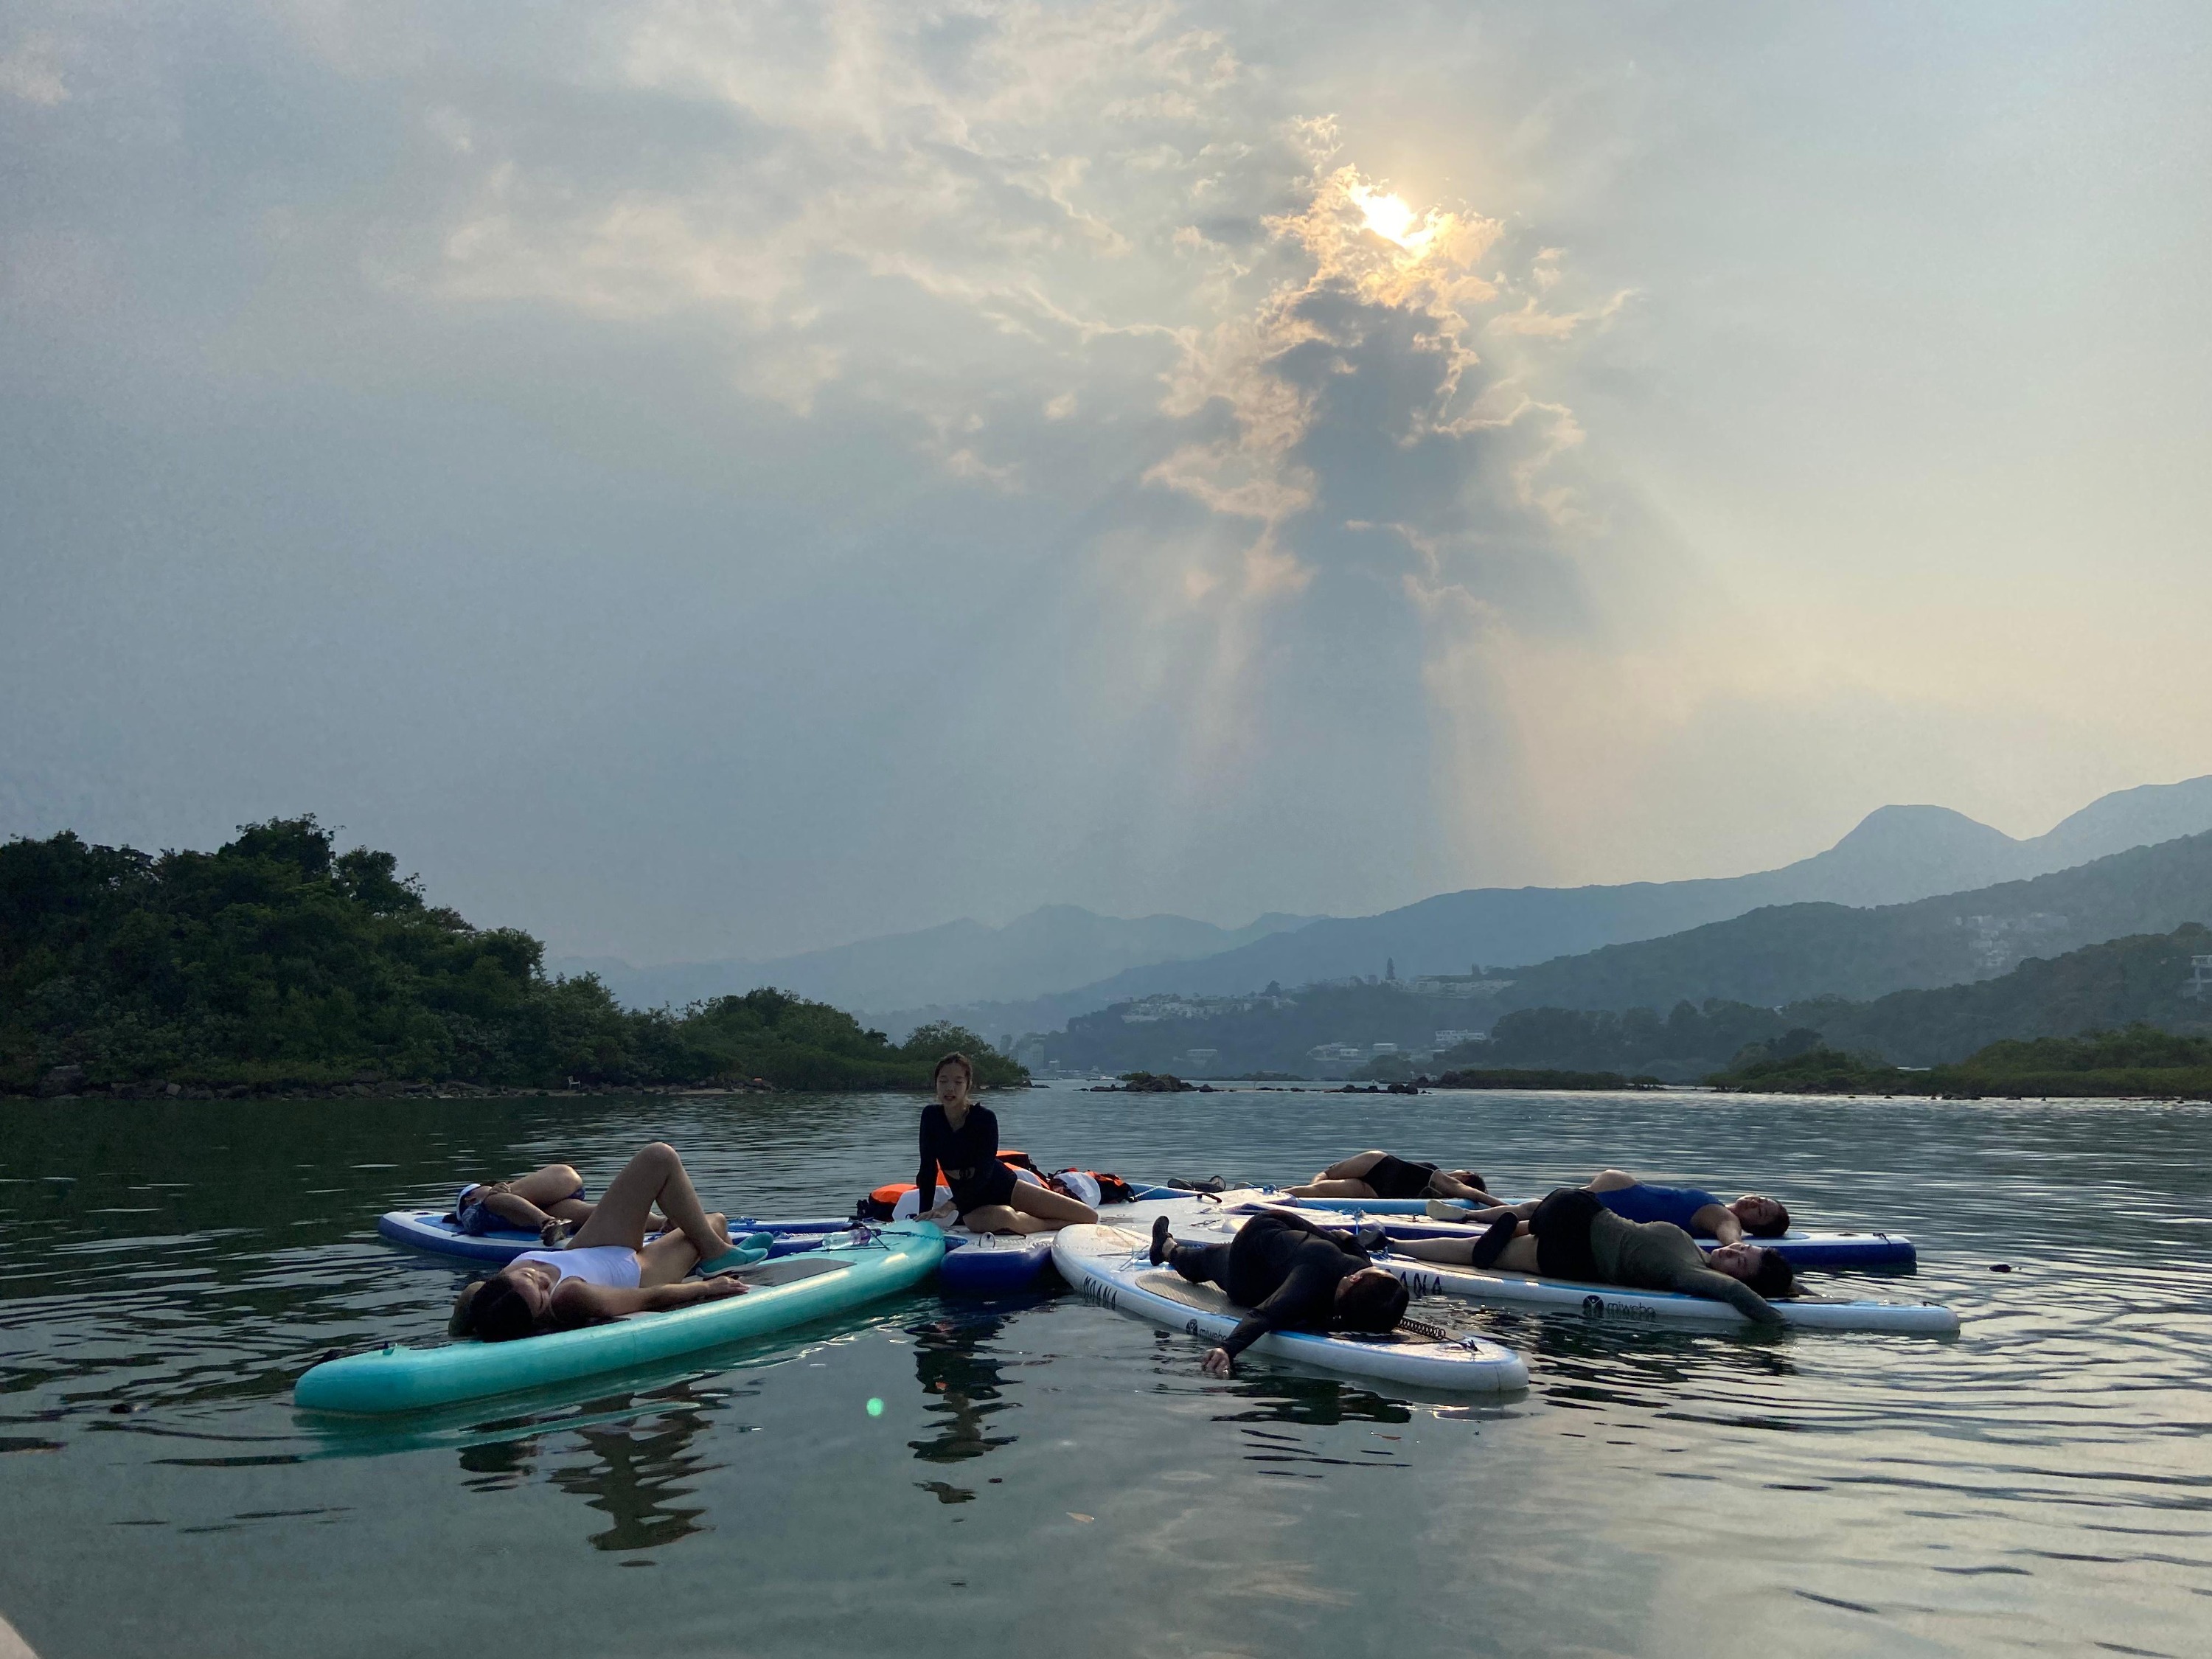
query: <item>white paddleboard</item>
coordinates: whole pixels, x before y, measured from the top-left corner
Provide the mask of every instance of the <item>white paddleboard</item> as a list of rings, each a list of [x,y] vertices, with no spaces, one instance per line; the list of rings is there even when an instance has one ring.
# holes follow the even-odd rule
[[[1115,1310],[1217,1343],[1229,1336],[1245,1315],[1216,1286],[1191,1285],[1170,1270],[1149,1265],[1149,1237],[1127,1229],[1101,1224],[1065,1227],[1054,1237],[1054,1263],[1070,1285]],[[1528,1372],[1521,1358],[1509,1349],[1476,1336],[1437,1342],[1406,1336],[1364,1339],[1296,1332],[1277,1332],[1261,1337],[1249,1351],[1345,1374],[1457,1392],[1498,1393],[1525,1388]],[[1233,1231],[1230,1218],[1212,1221],[1204,1231],[1224,1235]]]
[[[1747,1326],[1753,1322],[1726,1303],[1683,1294],[1445,1266],[1392,1254],[1376,1257],[1375,1264],[1400,1278],[1412,1294],[1455,1297],[1497,1306],[1572,1313],[1591,1321],[1624,1324],[1674,1322],[1725,1327]],[[1960,1328],[1958,1315],[1943,1304],[1798,1297],[1776,1299],[1772,1304],[1791,1327],[1812,1329],[1922,1334],[1952,1334]]]

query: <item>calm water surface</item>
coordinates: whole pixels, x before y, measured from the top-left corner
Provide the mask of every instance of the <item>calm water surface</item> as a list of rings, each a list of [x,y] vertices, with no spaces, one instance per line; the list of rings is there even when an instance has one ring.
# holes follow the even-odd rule
[[[1950,1301],[1966,1319],[1958,1340],[1614,1331],[1434,1304],[1421,1310],[1519,1347],[1533,1376],[1526,1395],[1470,1407],[1250,1363],[1227,1384],[1199,1376],[1200,1345],[1064,1296],[964,1304],[927,1293],[655,1375],[388,1426],[331,1428],[294,1413],[289,1386],[326,1348],[437,1337],[462,1271],[378,1241],[380,1211],[445,1204],[457,1183],[564,1157],[599,1183],[644,1139],[675,1141],[713,1202],[756,1215],[843,1211],[866,1186],[910,1175],[914,1099],[884,1097],[690,1100],[0,1106],[0,1607],[47,1659],[131,1655],[826,1655],[1520,1653],[1700,1655],[1779,1640],[1787,1653],[2212,1652],[2212,1112],[2202,1107],[1479,1095],[1121,1097],[1053,1090],[994,1098],[1010,1141],[1044,1158],[1144,1173],[1291,1180],[1362,1146],[1474,1164],[1505,1189],[1533,1192],[1610,1162],[1722,1188],[1769,1188],[1817,1224],[1910,1230],[1923,1265],[1893,1291]]]

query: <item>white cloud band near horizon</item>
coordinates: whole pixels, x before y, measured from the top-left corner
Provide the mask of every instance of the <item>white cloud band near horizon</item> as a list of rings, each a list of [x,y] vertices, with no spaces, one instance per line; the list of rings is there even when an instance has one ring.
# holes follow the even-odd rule
[[[1802,857],[1886,801],[1933,801],[2029,835],[2106,790],[2212,770],[2212,678],[2190,669],[2209,610],[2206,349],[2192,295],[2208,239],[2203,24],[2184,8],[2086,18],[2054,9],[1408,11],[1126,4],[568,5],[519,15],[306,0],[234,12],[33,4],[0,31],[0,297],[9,585],[0,830],[204,845],[244,818],[310,809],[399,855],[472,918],[532,927],[565,954],[757,957],[1053,902],[1238,923],[1264,910],[1361,913],[1458,886],[1727,875]]]

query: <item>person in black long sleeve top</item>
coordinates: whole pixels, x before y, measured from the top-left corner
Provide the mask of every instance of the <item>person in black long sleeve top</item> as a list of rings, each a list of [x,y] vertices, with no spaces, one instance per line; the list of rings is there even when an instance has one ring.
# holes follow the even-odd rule
[[[1316,1226],[1295,1214],[1269,1210],[1252,1218],[1226,1244],[1192,1245],[1173,1240],[1166,1217],[1155,1220],[1151,1257],[1156,1265],[1165,1261],[1188,1282],[1217,1284],[1232,1302],[1250,1310],[1228,1339],[1206,1354],[1202,1369],[1212,1376],[1229,1376],[1236,1356],[1265,1334],[1285,1329],[1325,1331],[1333,1328],[1380,1334],[1395,1329],[1407,1306],[1407,1292],[1396,1277],[1372,1267],[1370,1258],[1348,1233]]]
[[[959,1219],[970,1231],[1026,1234],[1053,1230],[1063,1225],[1097,1222],[1097,1212],[1079,1201],[1047,1188],[1018,1182],[1012,1170],[998,1158],[998,1126],[994,1113],[972,1101],[973,1067],[966,1055],[954,1052],[939,1060],[934,1072],[935,1100],[923,1109],[920,1127],[920,1164],[916,1179],[920,1213],[927,1217],[935,1206],[940,1168]]]

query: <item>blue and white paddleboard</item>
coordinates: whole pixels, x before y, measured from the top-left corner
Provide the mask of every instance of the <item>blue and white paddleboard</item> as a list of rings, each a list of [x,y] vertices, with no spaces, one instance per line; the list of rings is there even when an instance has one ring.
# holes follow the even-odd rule
[[[957,1227],[948,1231],[947,1254],[939,1273],[940,1286],[948,1292],[974,1295],[1005,1294],[1031,1289],[1042,1280],[1052,1262],[1056,1231],[1028,1235],[976,1235]],[[1098,1206],[1102,1222],[1148,1231],[1155,1216],[1165,1213],[1178,1226],[1204,1211],[1218,1211],[1219,1206],[1194,1194],[1162,1187],[1139,1189],[1148,1195],[1127,1204]]]
[[[1245,1315],[1217,1286],[1190,1285],[1170,1269],[1150,1266],[1146,1233],[1108,1224],[1065,1227],[1054,1237],[1054,1263],[1072,1287],[1118,1311],[1198,1337],[1210,1345],[1227,1338]],[[1526,1364],[1511,1350],[1475,1336],[1437,1341],[1401,1335],[1367,1338],[1279,1331],[1260,1338],[1248,1352],[1346,1375],[1454,1392],[1501,1393],[1527,1387]],[[1218,1217],[1206,1229],[1227,1236],[1236,1218]]]
[[[1407,1239],[1467,1237],[1470,1224],[1429,1220],[1425,1214],[1425,1200],[1293,1198],[1270,1188],[1231,1190],[1220,1195],[1224,1204],[1245,1209],[1285,1206],[1312,1212],[1310,1218],[1344,1226],[1361,1218],[1371,1219],[1394,1237]],[[1917,1249],[1909,1236],[1891,1232],[1808,1231],[1795,1230],[1783,1237],[1751,1241],[1778,1249],[1794,1267],[1832,1269],[1915,1267]]]

